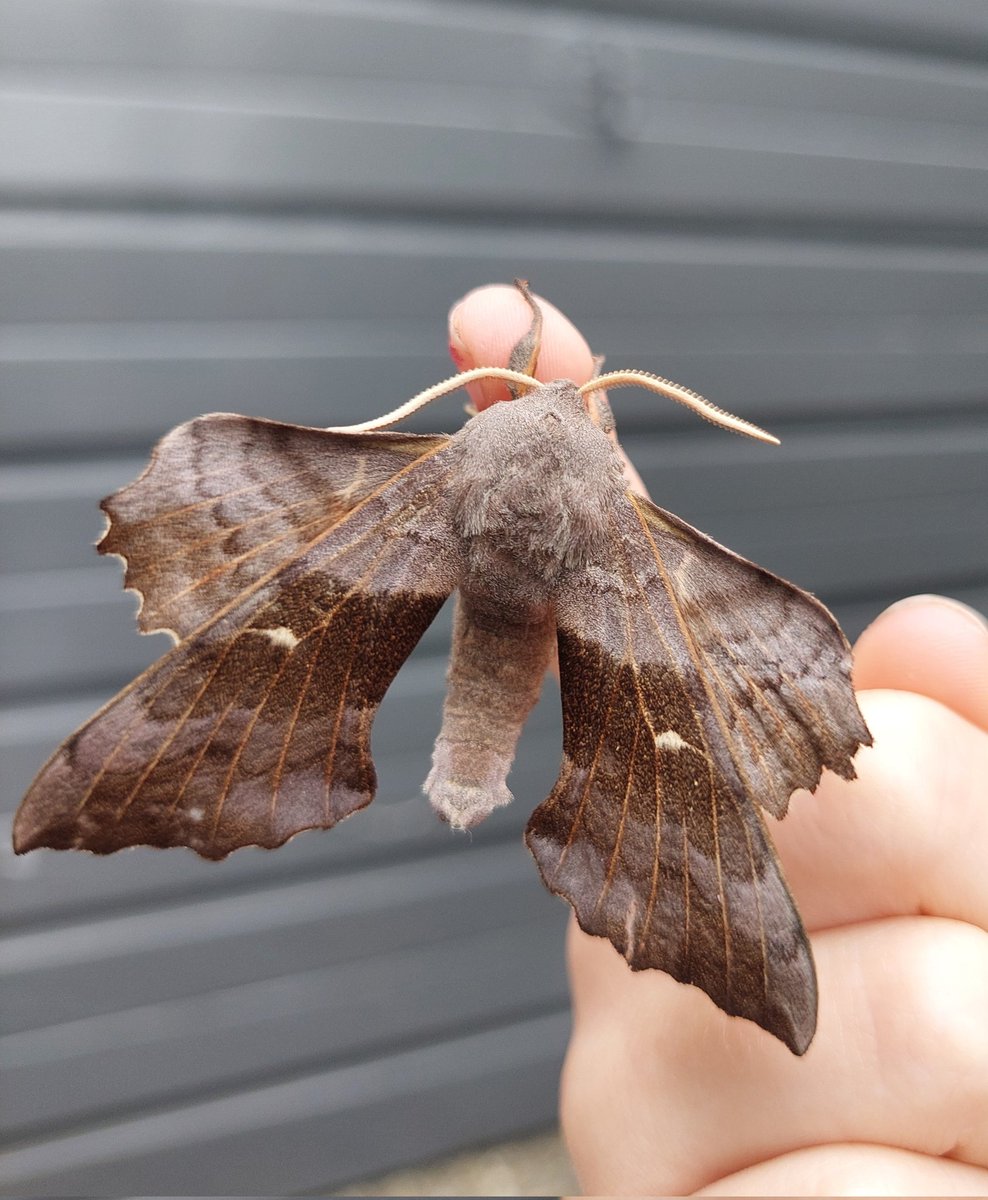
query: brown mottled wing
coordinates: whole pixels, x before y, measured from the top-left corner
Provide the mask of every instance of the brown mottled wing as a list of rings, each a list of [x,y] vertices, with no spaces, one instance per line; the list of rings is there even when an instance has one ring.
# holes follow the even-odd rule
[[[110,852],[129,845],[188,846],[207,858],[219,858],[244,845],[277,846],[304,828],[329,827],[371,801],[377,783],[368,745],[371,722],[391,680],[455,584],[458,566],[451,542],[443,489],[448,451],[441,439],[432,444],[338,520],[313,516],[302,525],[261,516],[283,549],[283,562],[261,576],[140,677],[62,745],[36,779],[14,822],[17,852],[42,846]],[[190,572],[204,583],[196,590],[221,604],[222,595],[189,556]],[[208,497],[199,509],[207,530],[227,521]],[[128,546],[133,548],[137,518],[130,516]],[[222,557],[215,570],[233,586]],[[254,548],[257,564],[267,552],[265,542]],[[326,434],[312,430],[316,443],[325,446]],[[289,434],[297,451],[303,434]],[[326,474],[333,480],[332,448]],[[362,455],[370,440],[359,437]]]
[[[120,555],[126,562],[125,584],[143,597],[138,622],[142,631],[171,630],[180,640],[259,579],[297,553],[415,460],[447,443],[446,437],[394,433],[344,434],[220,412],[178,426],[160,441],[145,472],[134,482],[101,503],[110,523],[98,547],[101,553]]]
[[[782,816],[793,789],[817,785],[823,765],[852,779],[851,756],[871,740],[850,688],[850,649],[832,616],[811,596],[733,554],[641,498],[629,495],[614,514],[609,560],[575,574],[558,598],[557,622],[564,723],[564,764],[554,791],[533,813],[525,837],[548,887],[572,902],[583,930],[609,938],[634,969],[657,968],[703,989],[726,1012],[753,1020],[802,1054],[816,1029],[816,984],[809,944],[756,807]]]

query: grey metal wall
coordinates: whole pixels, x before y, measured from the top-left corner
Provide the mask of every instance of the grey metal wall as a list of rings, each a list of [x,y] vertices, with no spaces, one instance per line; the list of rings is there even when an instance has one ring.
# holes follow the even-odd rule
[[[911,590],[943,590],[984,606],[988,597],[988,339],[987,15],[981,0],[695,0],[653,4],[216,0],[0,0],[0,320],[0,507],[0,801],[7,816],[47,751],[163,647],[136,635],[116,565],[95,559],[99,497],[134,476],[156,436],[200,411],[233,410],[328,426],[383,411],[446,373],[444,312],[471,285],[522,274],[573,316],[612,365],[640,366],[683,381],[782,435],[779,451],[731,438],[648,396],[621,392],[614,402],[627,442],[658,502],[825,597],[854,633],[887,601]],[[328,835],[307,834],[276,853],[244,851],[218,866],[181,852],[132,851],[107,860],[44,853],[2,861],[2,1183],[7,1192],[276,1193],[328,1187],[371,1171],[550,1122],[568,1022],[561,952],[564,906],[542,893],[519,836],[527,812],[549,789],[559,753],[554,694],[537,711],[512,780],[518,803],[464,840],[436,824],[418,791],[439,717],[446,623],[439,622],[396,684],[375,730],[381,794],[371,808]],[[416,427],[452,427],[460,418],[453,400]]]

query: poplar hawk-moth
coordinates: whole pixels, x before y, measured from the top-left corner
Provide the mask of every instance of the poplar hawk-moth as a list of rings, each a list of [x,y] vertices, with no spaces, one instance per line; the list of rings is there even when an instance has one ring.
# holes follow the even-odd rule
[[[159,443],[144,474],[101,504],[110,521],[98,550],[126,560],[125,585],[141,594],[140,629],[170,631],[177,644],[61,745],[36,778],[15,818],[15,849],[82,848],[104,855],[130,845],[186,846],[213,860],[245,846],[277,847],[304,829],[330,827],[372,801],[377,781],[370,753],[371,720],[399,668],[449,595],[458,592],[447,696],[426,790],[436,811],[455,827],[469,827],[512,798],[505,784],[516,743],[556,648],[563,707],[563,761],[557,783],[530,817],[525,837],[548,889],[569,901],[583,930],[608,938],[634,969],[656,968],[703,989],[725,1012],[754,1020],[801,1055],[816,1030],[816,981],[809,945],[758,810],[782,817],[794,789],[816,787],[823,767],[852,779],[855,750],[871,740],[851,690],[849,646],[831,614],[812,596],[727,550],[627,487],[603,388],[639,382],[740,433],[776,440],[671,382],[634,372],[610,373],[579,387],[567,380],[535,383],[542,312],[522,283],[534,319],[506,368],[465,372],[367,425],[327,431],[230,414],[210,414],[177,427]],[[380,431],[436,396],[484,375],[507,379],[514,398],[474,416],[452,437]]]

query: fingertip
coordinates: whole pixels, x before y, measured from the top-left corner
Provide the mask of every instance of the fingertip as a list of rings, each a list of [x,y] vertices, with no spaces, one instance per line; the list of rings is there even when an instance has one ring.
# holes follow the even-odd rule
[[[453,306],[449,315],[449,345],[451,357],[461,371],[480,366],[506,367],[512,349],[528,329],[531,322],[531,311],[516,287],[498,284],[482,286],[470,292]],[[543,312],[544,326],[535,377],[542,381],[568,377],[578,384],[585,382],[593,373],[593,357],[585,340],[572,323],[553,305],[540,296],[535,296]],[[506,386],[502,381],[486,380],[470,385],[467,389],[476,408],[481,411],[492,404],[510,398]]]
[[[918,595],[901,600],[884,611],[861,635],[854,649],[854,681],[857,689],[884,688],[913,692],[936,700],[977,725],[988,730],[988,623],[978,612],[956,600],[936,595]]]

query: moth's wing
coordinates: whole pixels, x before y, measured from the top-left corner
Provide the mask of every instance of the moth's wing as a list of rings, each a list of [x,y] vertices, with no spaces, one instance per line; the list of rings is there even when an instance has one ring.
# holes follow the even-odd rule
[[[232,414],[211,414],[178,426],[160,441],[145,472],[135,481],[101,503],[110,523],[97,549],[125,559],[125,586],[138,592],[142,599],[138,620],[142,632],[168,630],[180,641],[258,580],[334,526],[343,516],[427,453],[445,445],[447,438],[402,433],[343,434]]]
[[[781,816],[795,787],[814,788],[824,765],[851,779],[853,752],[870,738],[851,691],[849,647],[832,616],[814,598],[724,549],[670,515],[630,493],[612,517],[607,559],[574,574],[557,599],[557,622],[564,725],[564,767],[552,793],[533,813],[525,837],[549,889],[571,901],[583,930],[609,938],[634,969],[657,968],[703,989],[726,1012],[752,1019],[802,1054],[816,1029],[816,985],[809,945],[757,807]]]
[[[328,827],[371,801],[377,783],[369,749],[370,724],[389,684],[455,584],[459,566],[442,489],[450,451],[440,444],[413,462],[324,532],[315,518],[307,544],[296,533],[284,537],[286,561],[255,582],[141,676],[61,746],[32,785],[15,821],[15,849],[20,852],[42,846],[111,852],[128,845],[189,846],[205,857],[217,859],[244,845],[277,846],[304,828]]]

